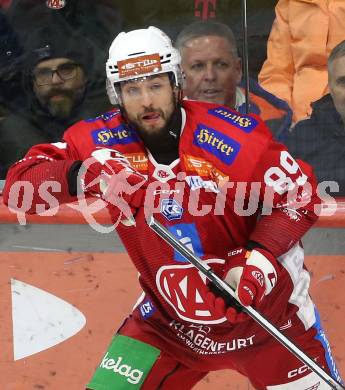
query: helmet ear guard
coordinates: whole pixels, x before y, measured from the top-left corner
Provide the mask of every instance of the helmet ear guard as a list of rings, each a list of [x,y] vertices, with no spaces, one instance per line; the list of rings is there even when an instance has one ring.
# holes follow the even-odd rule
[[[106,91],[108,95],[109,100],[112,105],[116,105],[120,104],[119,102],[121,99],[121,97],[116,93],[115,88],[111,83],[107,77],[106,82]]]
[[[106,88],[110,102],[114,105],[122,105],[122,100],[119,85],[122,81],[137,79],[164,73],[173,73],[174,77],[174,83],[180,92],[182,88],[182,75],[180,65],[181,59],[178,50],[174,48],[170,39],[165,33],[156,27],[151,26],[146,29],[133,30],[127,33],[122,32],[115,38],[110,47],[109,52],[109,58],[106,64],[107,83]]]

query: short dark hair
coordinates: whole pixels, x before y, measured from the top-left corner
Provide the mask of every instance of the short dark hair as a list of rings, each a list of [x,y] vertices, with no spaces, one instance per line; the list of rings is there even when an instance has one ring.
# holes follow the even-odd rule
[[[328,67],[332,64],[335,59],[345,56],[345,40],[343,40],[343,41],[336,45],[332,50],[328,58]]]
[[[233,32],[230,27],[225,24],[220,22],[210,21],[198,21],[188,25],[184,27],[178,35],[176,39],[175,46],[180,51],[186,44],[190,40],[202,37],[209,36],[216,36],[224,38],[228,41],[232,49],[231,50],[234,56],[238,57],[237,43]]]

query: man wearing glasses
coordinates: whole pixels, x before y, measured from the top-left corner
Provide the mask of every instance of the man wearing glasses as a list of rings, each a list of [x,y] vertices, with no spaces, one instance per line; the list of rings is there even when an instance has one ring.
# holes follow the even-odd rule
[[[93,65],[93,51],[85,42],[85,38],[76,35],[68,31],[51,27],[44,27],[28,38],[25,47],[26,55],[23,67],[23,76],[24,88],[28,102],[28,106],[19,110],[16,114],[10,115],[0,124],[0,178],[4,178],[9,165],[18,159],[22,158],[28,149],[34,144],[60,141],[62,134],[66,128],[84,117],[96,116],[99,112],[103,112],[107,109],[106,98],[91,95],[90,81],[92,77]]]
[[[49,58],[38,63],[35,67],[32,73],[33,89],[38,101],[44,109],[49,112],[51,116],[62,120],[69,117],[76,106],[82,102],[86,89],[86,75],[82,66],[68,58]]]

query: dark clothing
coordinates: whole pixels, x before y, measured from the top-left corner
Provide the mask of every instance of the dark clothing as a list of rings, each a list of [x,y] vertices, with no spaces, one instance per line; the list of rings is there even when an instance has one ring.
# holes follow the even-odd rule
[[[16,64],[22,53],[22,47],[19,40],[17,35],[13,29],[8,21],[6,16],[0,8],[0,75],[12,68],[12,66]]]
[[[23,51],[21,43],[17,35],[8,21],[6,16],[0,8],[0,118],[7,115],[8,111],[13,111],[22,106],[24,102],[21,81],[21,69],[20,67]]]
[[[289,133],[292,122],[292,111],[286,102],[273,95],[264,89],[253,79],[249,79],[249,113],[259,115],[268,127],[278,142],[284,142]],[[246,114],[246,105],[244,103],[235,108],[242,114]],[[245,85],[243,81],[240,86],[243,93],[245,95]]]
[[[62,135],[66,129],[76,122],[84,118],[88,118],[99,113],[89,109],[93,106],[85,100],[81,106],[76,109],[68,119],[58,120],[34,105],[29,109],[25,109],[16,114],[10,115],[0,122],[0,179],[4,179],[10,165],[22,158],[32,145],[44,143],[57,142],[61,140]]]
[[[312,104],[313,111],[310,119],[303,120],[298,122],[288,137],[286,143],[292,155],[309,163],[314,169],[319,182],[324,181],[334,181],[338,182],[340,188],[339,193],[332,193],[333,196],[345,196],[345,128],[341,118],[334,105],[331,95],[328,94]]]

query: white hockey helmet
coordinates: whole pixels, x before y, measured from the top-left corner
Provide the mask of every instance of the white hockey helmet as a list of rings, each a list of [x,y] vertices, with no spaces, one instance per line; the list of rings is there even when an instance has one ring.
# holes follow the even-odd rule
[[[128,32],[129,33],[122,32],[115,38],[110,47],[109,52],[109,57],[106,63],[107,87],[108,96],[112,104],[121,104],[121,99],[118,86],[120,82],[128,80],[135,79],[156,74],[173,72],[175,80],[175,85],[180,89],[182,85],[182,75],[180,66],[181,60],[178,50],[174,48],[170,39],[165,33],[156,27],[151,26],[145,29],[139,29]]]

